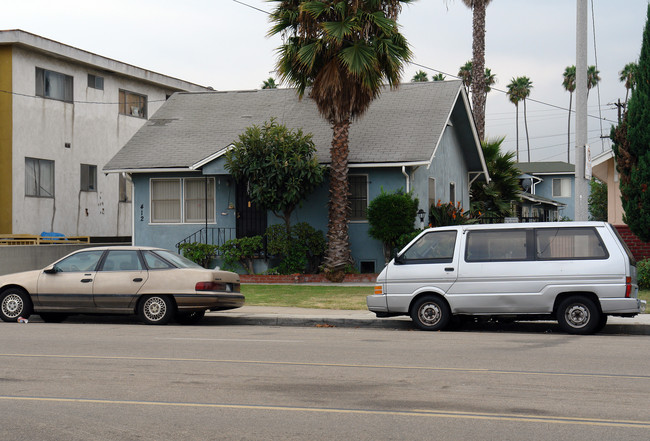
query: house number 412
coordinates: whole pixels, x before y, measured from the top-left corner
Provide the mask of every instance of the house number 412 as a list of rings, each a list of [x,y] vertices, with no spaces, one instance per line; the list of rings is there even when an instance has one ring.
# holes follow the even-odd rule
[[[144,220],[144,205],[141,205],[140,208],[140,221],[143,222]]]

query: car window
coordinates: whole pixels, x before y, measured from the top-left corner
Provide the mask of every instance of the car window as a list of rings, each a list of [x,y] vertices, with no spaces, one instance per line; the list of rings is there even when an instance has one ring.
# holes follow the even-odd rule
[[[55,265],[57,272],[81,272],[94,271],[104,251],[98,250],[93,250],[89,251],[83,251],[70,256],[60,261]]]
[[[537,258],[543,260],[582,259],[605,259],[610,256],[605,246],[600,237],[594,228],[541,228],[536,230],[536,240]]]
[[[178,254],[171,252],[167,250],[156,250],[152,252],[171,263],[172,263],[179,268],[202,268],[201,266],[190,260]]]
[[[456,239],[457,234],[456,231],[439,231],[435,232],[430,232],[423,235],[402,254],[399,259],[401,263],[447,263],[452,262],[453,258]]]
[[[136,250],[110,250],[107,255],[102,266],[102,271],[138,271],[143,269],[143,267]]]
[[[174,266],[157,255],[150,251],[144,251],[143,254],[146,263],[149,269],[155,270],[156,269],[165,269],[174,268]]]
[[[520,261],[532,259],[529,252],[530,230],[525,229],[500,230],[480,230],[472,231],[468,233],[465,257],[466,262]]]

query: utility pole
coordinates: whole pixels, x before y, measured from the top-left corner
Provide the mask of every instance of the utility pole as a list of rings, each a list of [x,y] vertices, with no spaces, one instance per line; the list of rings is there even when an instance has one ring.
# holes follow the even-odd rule
[[[590,161],[586,154],[586,150],[588,138],[587,107],[587,50],[588,22],[588,0],[576,0],[577,4],[576,47],[576,135],[575,158],[575,221],[583,221],[588,220],[588,195],[590,190],[589,183],[585,176],[586,160]]]

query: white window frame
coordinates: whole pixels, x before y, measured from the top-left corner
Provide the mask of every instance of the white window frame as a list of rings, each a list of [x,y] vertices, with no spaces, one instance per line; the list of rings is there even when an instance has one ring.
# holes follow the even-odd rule
[[[183,178],[150,178],[149,205],[149,225],[174,224],[205,224],[205,217],[199,219],[187,221],[186,211],[186,206],[187,202],[186,197],[186,181],[205,181],[205,177],[187,177]],[[177,201],[179,205],[179,216],[178,220],[172,220],[168,219],[158,220],[154,219],[154,210],[153,189],[155,181],[175,181],[179,183],[179,192]],[[207,222],[213,224],[216,222],[216,181],[214,177],[208,177],[208,186],[212,186],[212,208],[209,212],[209,217]]]
[[[552,178],[552,198],[570,198],[572,193],[571,184],[571,178]],[[555,190],[555,182],[560,180],[560,194],[557,194]],[[564,193],[568,190],[568,194]]]
[[[184,223],[189,224],[200,224],[206,222],[205,215],[205,206],[202,212],[202,218],[188,220],[188,203],[193,200],[188,200],[187,195],[187,183],[200,181],[200,183],[205,189],[205,177],[198,178],[183,178],[183,212],[182,214]],[[212,188],[212,193],[211,202],[208,198],[208,207],[212,205],[211,209],[208,209],[208,216],[207,222],[214,224],[215,222],[216,191],[215,184],[215,180],[213,177],[209,177],[207,186]],[[194,201],[206,201],[205,197],[202,199],[197,199]],[[209,196],[209,189],[208,194]]]
[[[366,205],[365,207],[366,211],[366,216],[362,218],[363,217],[359,217],[353,218],[352,215],[352,209],[350,203],[350,223],[368,223],[367,216],[367,211],[369,200],[369,174],[348,174],[348,184],[349,186],[349,179],[354,177],[358,178],[359,177],[364,177],[366,186],[366,193],[365,197]],[[350,200],[352,195],[351,188],[349,188],[350,192]]]

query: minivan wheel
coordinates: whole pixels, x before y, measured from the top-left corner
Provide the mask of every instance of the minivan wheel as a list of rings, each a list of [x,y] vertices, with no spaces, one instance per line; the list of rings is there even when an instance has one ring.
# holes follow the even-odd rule
[[[19,317],[28,318],[32,313],[33,308],[31,299],[27,293],[21,289],[17,288],[10,288],[0,293],[0,319],[6,322],[16,322]]]
[[[448,304],[442,299],[435,296],[427,296],[420,299],[415,303],[411,312],[411,317],[414,322],[420,329],[430,331],[435,331],[444,329],[449,323],[451,318],[451,314]]]
[[[138,305],[138,314],[141,320],[146,324],[160,325],[167,324],[172,318],[174,314],[174,305],[172,301],[168,296],[162,295],[151,295],[143,298]]]
[[[557,312],[557,319],[560,326],[564,331],[573,334],[578,334],[583,335],[596,333],[601,322],[601,314],[593,301],[586,297],[580,296],[572,296],[562,301],[559,305]]]

